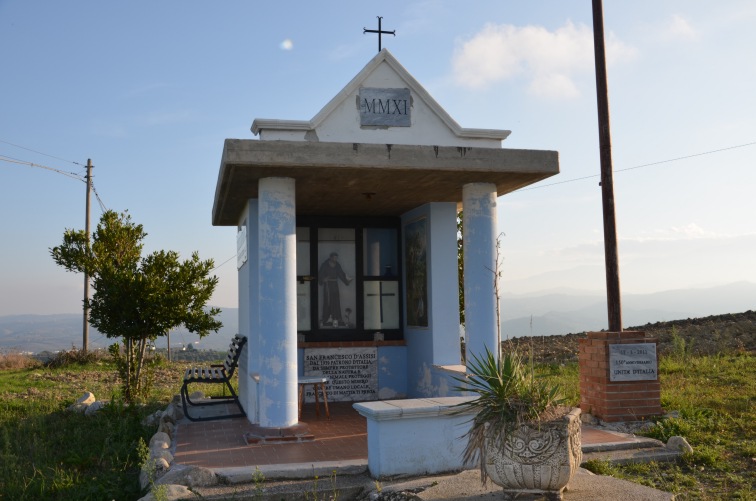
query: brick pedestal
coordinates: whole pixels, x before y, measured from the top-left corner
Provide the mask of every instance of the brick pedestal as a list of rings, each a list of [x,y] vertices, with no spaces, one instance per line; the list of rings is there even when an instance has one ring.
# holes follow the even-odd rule
[[[657,379],[640,381],[611,381],[609,363],[610,344],[658,343],[658,338],[647,338],[644,332],[634,331],[625,331],[621,332],[589,332],[587,338],[579,339],[579,362],[581,410],[607,422],[635,421],[662,414],[660,399],[660,386],[657,367]]]

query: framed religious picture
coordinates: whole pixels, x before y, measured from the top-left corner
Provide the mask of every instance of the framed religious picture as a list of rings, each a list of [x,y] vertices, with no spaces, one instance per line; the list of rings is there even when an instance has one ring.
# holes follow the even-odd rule
[[[324,329],[351,329],[355,328],[356,296],[354,279],[355,275],[355,230],[351,228],[318,228],[318,260],[317,281],[320,291],[318,298],[319,328]]]
[[[423,217],[409,223],[404,228],[404,256],[406,271],[406,311],[407,325],[411,327],[428,327],[428,291],[427,268],[427,218]]]

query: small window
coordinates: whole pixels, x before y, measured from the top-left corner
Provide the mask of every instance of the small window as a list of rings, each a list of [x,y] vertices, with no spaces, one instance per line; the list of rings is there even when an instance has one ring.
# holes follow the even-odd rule
[[[381,332],[380,340],[391,341],[402,340],[403,310],[402,264],[400,260],[400,222],[398,218],[347,218],[323,216],[297,217],[297,329],[306,342],[335,342],[374,341],[376,333]]]
[[[363,274],[367,277],[396,277],[397,273],[397,230],[389,228],[366,228],[363,233],[364,237],[363,250],[363,261],[364,265]]]
[[[378,280],[374,281],[365,281],[364,286],[364,329],[369,330],[394,329],[399,329],[399,289],[397,281],[387,281]]]

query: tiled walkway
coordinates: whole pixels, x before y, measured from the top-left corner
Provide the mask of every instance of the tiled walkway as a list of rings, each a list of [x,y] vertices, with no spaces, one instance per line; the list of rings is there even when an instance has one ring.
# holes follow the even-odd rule
[[[301,420],[308,425],[315,439],[309,442],[259,445],[247,445],[243,436],[253,428],[246,418],[241,418],[200,422],[181,421],[177,429],[174,459],[177,463],[212,468],[340,461],[351,460],[367,460],[367,441],[366,420],[353,409],[351,403],[330,403],[331,420],[326,419],[321,405],[321,417],[316,417],[314,404],[305,404]]]
[[[175,461],[181,464],[215,468],[239,467],[362,460],[367,464],[367,441],[366,420],[354,410],[351,403],[336,402],[330,404],[331,419],[327,420],[321,411],[321,417],[316,417],[314,404],[305,404],[301,421],[307,423],[315,439],[309,442],[259,445],[247,445],[244,436],[253,428],[246,418],[240,418],[192,423],[184,418],[179,424],[176,435]],[[582,446],[630,441],[626,435],[584,426],[582,432]],[[214,407],[218,411],[224,412],[223,405]]]

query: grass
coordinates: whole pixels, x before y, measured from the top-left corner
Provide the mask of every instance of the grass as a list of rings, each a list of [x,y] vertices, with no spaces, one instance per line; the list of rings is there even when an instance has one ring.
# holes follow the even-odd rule
[[[141,423],[146,416],[164,407],[178,390],[185,364],[171,364],[159,368],[153,399],[141,405],[126,406],[121,403],[114,365],[104,358],[89,358],[80,363],[73,360],[55,367],[32,362],[5,361],[6,354],[0,354],[0,367],[11,367],[0,371],[0,487],[0,500],[134,500],[142,496],[138,479],[140,464],[138,449],[140,439],[147,443],[156,430],[144,427]],[[90,417],[66,411],[85,391],[91,391],[99,399],[113,402],[95,416]]]
[[[0,353],[0,500],[136,500],[143,494],[138,485],[139,463],[138,445],[140,440],[148,442],[155,430],[142,427],[141,420],[158,409],[162,409],[178,390],[186,363],[165,364],[159,368],[152,399],[144,405],[129,407],[117,404],[119,387],[113,364],[106,359],[70,363],[54,368],[23,361],[6,362]],[[648,434],[663,441],[674,435],[683,435],[695,450],[676,462],[620,466],[596,463],[590,465],[591,469],[674,493],[678,500],[756,500],[756,355],[745,353],[699,356],[682,346],[660,360],[663,408],[679,411],[679,417],[658,421]],[[560,384],[568,404],[575,405],[579,402],[578,367],[576,362],[564,365],[535,365],[536,374]],[[92,391],[98,399],[117,402],[93,418],[64,411],[85,391]]]
[[[678,462],[615,466],[595,462],[588,467],[596,473],[607,474],[674,493],[677,500],[756,500],[756,356],[745,354],[694,356],[682,350],[660,360],[660,372],[662,392],[662,406],[666,411],[677,410],[679,417],[659,419],[645,435],[664,441],[675,435],[684,436],[693,448],[693,452],[682,456]]]

